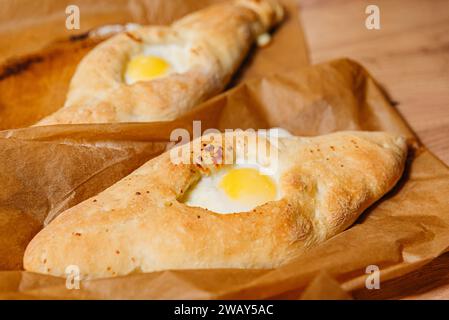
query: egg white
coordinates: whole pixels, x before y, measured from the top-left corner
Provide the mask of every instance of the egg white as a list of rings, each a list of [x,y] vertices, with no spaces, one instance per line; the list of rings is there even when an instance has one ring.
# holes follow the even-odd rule
[[[239,165],[235,164],[221,169],[208,176],[203,176],[193,188],[191,188],[184,199],[184,203],[189,206],[200,207],[219,213],[225,214],[250,211],[256,206],[249,205],[230,198],[226,194],[220,187],[220,183],[224,176],[232,169],[249,168],[253,168],[261,171],[259,166]],[[273,182],[276,187],[276,196],[274,200],[280,200],[280,191],[278,182],[278,177],[274,176],[269,176],[273,181]]]
[[[223,178],[230,170],[244,168],[252,168],[258,170],[260,174],[266,175],[272,179],[276,189],[276,194],[275,201],[281,199],[282,193],[280,186],[280,178],[281,174],[279,168],[279,164],[276,158],[274,161],[268,162],[262,164],[255,160],[257,158],[250,155],[243,157],[244,153],[241,146],[237,145],[235,163],[224,167],[209,175],[205,175],[193,186],[189,189],[183,200],[186,205],[194,207],[199,207],[207,209],[217,213],[226,214],[251,211],[256,206],[246,204],[230,198],[226,194],[220,187],[220,183]],[[267,137],[272,143],[276,137],[289,137],[293,136],[287,130],[275,128],[274,129],[266,130],[258,132],[259,136]]]
[[[153,56],[160,58],[166,61],[170,66],[167,72],[162,75],[158,78],[166,77],[176,73],[185,73],[190,69],[192,65],[192,61],[189,48],[180,45],[174,44],[154,44],[150,45],[147,45],[143,47],[142,51],[138,53],[134,56],[131,59],[138,55]],[[125,74],[125,81],[128,85],[132,84],[136,82],[133,78]]]

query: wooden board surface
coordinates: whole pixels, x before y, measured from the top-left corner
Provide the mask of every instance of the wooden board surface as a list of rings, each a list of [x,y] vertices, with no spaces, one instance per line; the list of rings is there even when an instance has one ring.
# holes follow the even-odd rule
[[[447,164],[449,164],[449,0],[378,0],[374,1],[354,0],[299,0],[302,10],[302,20],[310,50],[311,62],[315,63],[344,56],[354,59],[364,65],[387,90],[394,101],[398,102],[397,107],[424,143],[434,153]],[[376,4],[380,10],[380,30],[368,30],[365,26],[365,9],[368,4]]]
[[[343,56],[351,58],[363,64],[385,88],[394,101],[398,102],[397,107],[427,147],[448,165],[449,163],[449,0],[378,0],[374,1],[354,0],[299,0],[302,11],[302,21],[310,51],[312,64]],[[381,285],[382,290],[373,291],[368,295],[364,292],[355,293],[356,298],[374,298],[389,299],[394,298],[417,299],[449,299],[449,254],[445,254],[422,269]],[[370,4],[376,4],[380,10],[380,30],[368,30],[365,26],[365,8]]]

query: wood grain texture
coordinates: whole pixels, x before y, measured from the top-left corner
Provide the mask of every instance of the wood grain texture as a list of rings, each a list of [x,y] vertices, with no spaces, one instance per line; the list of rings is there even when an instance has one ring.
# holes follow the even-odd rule
[[[374,1],[356,0],[299,0],[302,10],[303,25],[309,46],[312,64],[343,56],[349,57],[363,64],[386,89],[394,101],[398,102],[397,107],[427,147],[448,165],[449,161],[449,0],[378,0]],[[368,4],[376,4],[380,9],[381,30],[368,30],[365,26],[365,9]]]
[[[420,269],[405,275],[401,277],[384,282],[381,282],[380,290],[374,290],[360,289],[353,293],[353,297],[357,299],[449,299],[449,253],[446,253],[431,262]]]
[[[302,10],[302,19],[312,63],[316,63],[343,56],[352,58],[363,64],[386,89],[392,99],[398,103],[397,107],[427,147],[447,164],[449,164],[449,0],[378,0],[374,2],[361,0],[299,0]],[[418,271],[382,284],[382,290],[362,290],[354,293],[354,298],[371,299],[449,299],[449,253],[436,259]],[[365,9],[368,4],[377,4],[380,9],[381,30],[368,30],[365,26]]]

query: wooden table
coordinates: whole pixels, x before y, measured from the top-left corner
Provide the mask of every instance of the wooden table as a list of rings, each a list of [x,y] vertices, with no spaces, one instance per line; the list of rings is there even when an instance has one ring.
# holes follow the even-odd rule
[[[299,0],[302,10],[302,21],[310,51],[311,62],[315,63],[344,56],[351,58],[363,64],[386,89],[394,100],[398,102],[397,107],[424,143],[434,153],[447,164],[449,164],[449,0],[378,0],[374,1],[354,0]],[[368,4],[376,4],[380,10],[380,30],[368,30],[365,26],[365,9]]]
[[[378,0],[374,1],[354,0],[299,0],[302,10],[302,21],[310,51],[312,64],[335,58],[346,56],[363,64],[386,89],[393,99],[398,102],[397,107],[427,147],[448,165],[449,163],[449,0]],[[385,284],[383,290],[379,290],[378,296],[363,297],[358,298],[420,298],[449,299],[449,253],[434,261],[423,269]],[[376,4],[380,10],[380,30],[368,30],[365,26],[365,7],[370,4]]]

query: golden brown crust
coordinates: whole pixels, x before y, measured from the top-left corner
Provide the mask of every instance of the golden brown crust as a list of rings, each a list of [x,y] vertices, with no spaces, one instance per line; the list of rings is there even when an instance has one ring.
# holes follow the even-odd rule
[[[282,19],[282,9],[275,1],[263,0],[234,0],[212,6],[187,16],[168,27],[154,26],[142,27],[136,30],[124,32],[113,37],[96,47],[81,61],[71,82],[66,102],[61,109],[40,121],[36,125],[79,123],[133,122],[167,120],[171,120],[186,112],[199,103],[222,91],[246,55],[251,45],[260,34],[266,32]],[[142,51],[146,45],[177,45],[185,51],[184,56],[189,70],[149,81],[126,84],[123,78],[124,69],[130,57]]]
[[[329,238],[349,227],[366,208],[380,198],[394,186],[402,174],[407,151],[404,139],[384,133],[362,132],[342,132],[311,138],[294,137],[280,138],[279,149],[280,186],[283,195],[280,200],[266,203],[249,212],[232,214],[218,214],[202,208],[188,206],[181,201],[183,195],[209,168],[201,163],[191,164],[175,164],[170,161],[170,151],[150,161],[125,178],[96,196],[64,212],[34,238],[26,249],[24,260],[25,270],[62,276],[67,265],[78,265],[84,278],[97,278],[168,269],[219,268],[271,268],[286,262],[305,249]],[[190,143],[179,148],[187,148]]]

